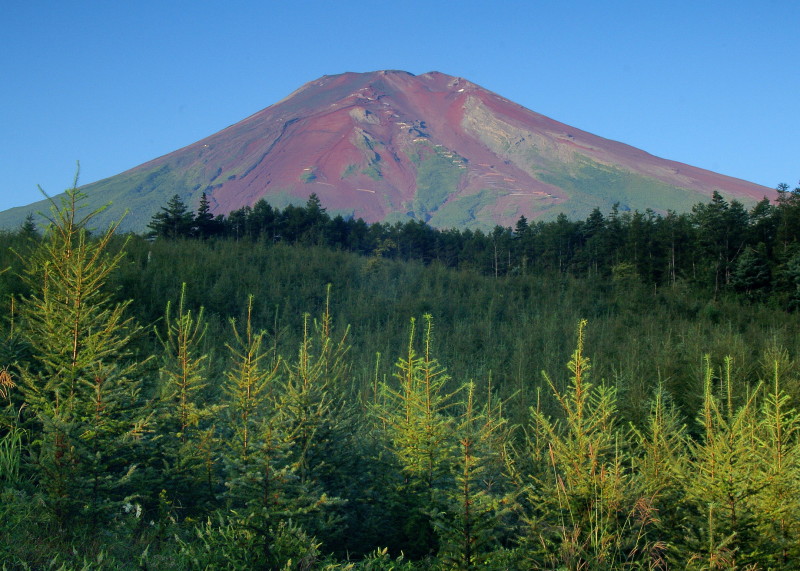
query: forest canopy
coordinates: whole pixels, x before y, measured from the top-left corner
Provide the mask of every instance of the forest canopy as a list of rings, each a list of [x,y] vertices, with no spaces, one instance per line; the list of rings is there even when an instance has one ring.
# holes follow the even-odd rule
[[[99,232],[75,187],[51,207],[49,227],[39,230],[29,221],[17,231],[0,234],[0,293],[6,308],[0,350],[0,538],[0,559],[7,568],[388,569],[660,569],[786,568],[800,557],[800,441],[797,305],[800,301],[800,190],[781,186],[776,204],[763,201],[748,209],[717,194],[687,214],[595,210],[586,220],[526,221],[488,232],[433,229],[419,221],[377,225],[330,215],[314,194],[305,205],[277,209],[262,201],[224,216],[211,216],[205,196],[195,212],[176,195],[152,220],[150,236],[118,235],[115,225]]]
[[[699,203],[685,214],[621,211],[618,205],[605,215],[596,208],[585,221],[572,221],[562,214],[555,220],[530,223],[522,215],[513,229],[496,226],[492,231],[438,230],[412,218],[406,222],[366,224],[363,220],[328,215],[318,196],[313,193],[304,207],[291,205],[279,210],[261,199],[255,205],[212,217],[206,196],[202,196],[196,216],[177,194],[152,220],[150,235],[168,239],[186,238],[250,240],[324,246],[374,257],[437,263],[450,268],[475,270],[485,275],[499,276],[556,272],[579,277],[627,277],[645,284],[660,286],[686,281],[717,294],[726,291],[763,301],[771,298],[777,304],[794,306],[799,302],[795,267],[800,263],[796,246],[800,237],[800,190],[781,183],[775,205],[765,198],[748,210],[738,201],[728,201],[715,190],[709,203]]]

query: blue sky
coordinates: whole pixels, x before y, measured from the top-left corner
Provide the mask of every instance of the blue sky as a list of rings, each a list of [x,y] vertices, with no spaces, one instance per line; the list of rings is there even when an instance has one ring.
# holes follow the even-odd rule
[[[800,176],[800,2],[793,0],[714,1],[436,1],[374,2],[358,1],[225,2],[149,0],[134,2],[9,0],[2,8],[3,33],[0,37],[0,172],[0,210],[41,199],[37,184],[53,195],[70,186],[79,160],[82,184],[105,178],[199,140],[276,102],[303,84],[326,74],[396,68],[418,74],[433,70],[465,78],[533,110],[580,129],[641,148],[649,153],[773,187],[784,181],[794,186]]]

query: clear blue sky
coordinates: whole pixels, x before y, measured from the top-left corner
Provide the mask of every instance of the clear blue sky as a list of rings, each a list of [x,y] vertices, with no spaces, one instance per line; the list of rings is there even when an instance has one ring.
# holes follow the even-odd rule
[[[54,195],[71,185],[77,159],[81,164],[81,184],[100,180],[201,139],[280,100],[301,85],[326,74],[399,68],[417,74],[434,70],[468,79],[537,112],[598,135],[631,144],[650,153],[773,187],[782,181],[794,185],[800,177],[800,4],[797,0],[547,1],[305,1],[136,1],[4,1],[0,42],[0,210],[41,199],[37,185]]]

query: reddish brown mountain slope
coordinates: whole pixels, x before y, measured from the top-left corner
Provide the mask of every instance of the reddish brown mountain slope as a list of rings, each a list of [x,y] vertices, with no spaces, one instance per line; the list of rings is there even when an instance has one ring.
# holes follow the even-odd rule
[[[205,139],[116,176],[85,187],[90,196],[133,210],[126,226],[142,230],[154,212],[177,192],[194,208],[205,191],[218,214],[250,205],[263,198],[279,206],[304,201],[315,192],[329,211],[362,217],[369,222],[415,217],[440,227],[511,225],[521,216],[551,218],[562,211],[572,217],[583,217],[595,206],[606,212],[615,203],[629,209],[685,210],[717,191],[748,203],[775,194],[771,189],[657,157],[640,150],[575,129],[517,105],[466,80],[435,72],[415,76],[398,70],[325,76],[305,85],[281,101]]]

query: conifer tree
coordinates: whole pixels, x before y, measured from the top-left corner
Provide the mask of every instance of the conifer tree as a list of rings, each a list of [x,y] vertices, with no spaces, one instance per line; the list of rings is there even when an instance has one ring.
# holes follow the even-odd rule
[[[499,547],[503,532],[504,520],[510,511],[509,492],[502,471],[502,447],[507,439],[505,421],[499,407],[492,408],[491,398],[483,410],[478,410],[474,401],[474,383],[469,383],[463,412],[455,429],[455,437],[458,443],[458,458],[453,461],[454,474],[450,486],[442,490],[441,510],[434,517],[434,524],[440,539],[439,559],[458,569],[472,570],[491,562],[493,551]]]
[[[206,193],[203,191],[196,215],[194,219],[194,232],[200,238],[204,239],[219,234],[222,229],[222,223],[211,212],[211,208]]]
[[[309,330],[309,315],[304,315],[303,334],[296,359],[284,363],[284,384],[277,403],[278,411],[297,443],[296,462],[301,479],[308,481],[319,476],[316,472],[319,464],[325,461],[325,455],[320,451],[331,436],[336,413],[342,403],[343,393],[340,386],[347,367],[344,358],[347,352],[346,335],[337,343],[331,336],[329,314],[326,313],[317,331],[319,337],[315,338]]]
[[[643,539],[659,549],[654,553],[659,561],[664,562],[671,557],[677,566],[684,563],[679,545],[669,540],[684,524],[687,509],[684,497],[687,459],[689,448],[689,438],[686,427],[682,421],[678,410],[663,387],[659,386],[655,391],[645,423],[641,428],[631,425],[632,438],[635,448],[632,464],[634,472],[632,482],[641,510],[648,510],[651,525],[643,530]]]
[[[416,321],[412,319],[406,355],[397,360],[395,376],[399,386],[393,387],[384,382],[382,388],[383,395],[374,412],[384,428],[388,447],[400,471],[395,491],[395,507],[403,512],[401,531],[407,546],[406,552],[421,556],[434,554],[438,549],[431,515],[436,512],[440,490],[449,487],[456,443],[453,437],[454,420],[448,413],[453,404],[457,392],[446,393],[449,376],[432,354],[432,316],[425,314],[424,352],[419,356],[414,348]]]
[[[236,344],[227,344],[232,358],[232,363],[226,374],[227,381],[225,386],[227,430],[229,434],[224,454],[226,465],[226,497],[228,506],[235,511],[244,508],[265,510],[269,508],[268,499],[274,495],[274,482],[282,479],[280,466],[288,452],[288,443],[280,435],[279,428],[275,423],[274,394],[280,360],[273,364],[264,362],[267,356],[262,347],[265,331],[254,332],[252,322],[252,310],[253,296],[248,297],[247,321],[242,333],[234,320],[230,319]]]
[[[759,549],[764,564],[776,568],[786,568],[800,559],[800,445],[797,440],[800,435],[800,414],[790,406],[790,399],[781,386],[779,360],[773,362],[773,380],[771,389],[763,400],[758,428],[760,448],[758,452],[761,468],[758,475],[762,485],[755,499],[757,536],[762,544]]]
[[[20,226],[19,233],[23,238],[34,240],[38,240],[40,236],[36,225],[35,220],[33,213],[29,213],[26,217],[22,225]]]
[[[121,488],[132,465],[130,450],[141,412],[137,407],[140,383],[135,374],[137,366],[130,351],[130,341],[140,328],[125,314],[130,302],[116,302],[105,286],[112,272],[117,268],[124,253],[109,254],[109,244],[118,224],[113,224],[96,238],[90,238],[87,225],[102,209],[83,215],[80,210],[84,196],[76,187],[78,177],[58,204],[51,199],[50,224],[41,245],[25,258],[24,278],[33,293],[22,301],[20,311],[22,334],[30,347],[31,363],[19,369],[20,387],[25,403],[25,417],[35,469],[34,477],[46,492],[47,502],[61,528],[81,514],[98,524],[124,493]]]
[[[257,441],[262,424],[268,412],[270,386],[278,371],[278,366],[270,366],[264,362],[267,355],[262,348],[265,331],[253,331],[252,318],[253,296],[248,296],[247,319],[243,332],[239,330],[235,318],[230,320],[234,336],[235,344],[227,344],[232,358],[232,366],[226,373],[227,381],[224,390],[227,399],[228,427],[232,435],[227,441],[231,456],[246,470],[250,465],[253,452],[253,442]]]
[[[350,366],[347,356],[350,348],[348,343],[349,327],[340,336],[334,337],[332,317],[330,311],[330,286],[328,286],[324,314],[311,325],[308,314],[303,317],[303,333],[296,358],[283,361],[283,369],[273,407],[275,414],[274,422],[280,427],[291,446],[291,452],[288,458],[297,481],[295,503],[310,512],[316,512],[314,519],[307,517],[299,520],[313,534],[331,534],[335,530],[339,516],[333,508],[342,504],[343,500],[337,495],[347,488],[346,481],[355,468],[353,464],[357,458],[353,444],[355,440],[354,410],[347,385]]]
[[[168,201],[167,205],[154,215],[148,227],[152,236],[174,239],[179,238],[186,238],[191,236],[193,232],[195,218],[193,213],[186,205],[177,193]]]
[[[775,360],[772,387],[769,391],[753,390],[737,406],[731,393],[732,360],[726,357],[724,369],[718,377],[722,382],[722,394],[720,398],[713,391],[714,371],[707,358],[703,408],[699,420],[704,432],[701,439],[693,444],[686,480],[686,499],[698,515],[688,521],[684,553],[690,553],[689,567],[732,568],[737,567],[786,568],[798,559],[800,501],[798,433],[800,429],[800,418],[780,386],[779,363]]]
[[[347,406],[340,387],[348,365],[344,358],[347,352],[346,335],[334,342],[329,305],[311,335],[308,316],[304,316],[304,333],[296,360],[266,363],[267,354],[262,349],[264,332],[253,333],[251,320],[252,297],[248,307],[248,321],[243,335],[233,322],[236,345],[228,345],[235,362],[227,374],[226,394],[231,433],[227,453],[228,503],[239,516],[239,523],[257,534],[266,562],[274,559],[275,530],[291,521],[309,531],[327,533],[332,524],[327,512],[342,501],[329,493],[331,474],[341,468],[341,458],[353,455],[353,448],[343,449],[349,440],[341,413]]]
[[[182,287],[177,307],[174,311],[171,301],[167,303],[164,319],[164,331],[155,330],[163,348],[158,399],[158,416],[160,428],[159,445],[168,467],[165,474],[169,487],[181,500],[193,505],[198,504],[197,495],[208,501],[214,497],[214,451],[214,427],[203,422],[212,417],[218,407],[205,405],[200,397],[207,384],[207,367],[208,355],[204,350],[203,344],[207,326],[202,306],[195,315],[186,305],[186,283]]]
[[[642,545],[642,531],[651,521],[650,509],[645,505],[641,510],[631,492],[626,440],[616,423],[616,395],[612,388],[602,385],[595,386],[589,382],[590,361],[583,353],[585,320],[579,324],[577,347],[568,366],[572,374],[569,386],[565,392],[559,391],[546,373],[545,378],[557,402],[562,418],[554,420],[537,407],[531,410],[531,436],[525,449],[534,459],[534,472],[530,474],[531,482],[523,490],[521,509],[526,530],[521,543],[528,551],[530,565],[560,565],[570,569],[627,567],[652,558],[651,546]]]
[[[698,518],[687,527],[687,550],[693,554],[689,561],[694,565],[704,564],[713,567],[721,562],[731,567],[752,563],[752,548],[757,543],[753,502],[762,486],[759,476],[759,465],[755,452],[759,447],[756,397],[757,391],[752,391],[741,405],[735,407],[732,389],[732,358],[726,358],[724,368],[720,377],[724,393],[721,400],[714,393],[714,370],[707,356],[705,373],[703,406],[698,422],[703,432],[700,438],[692,443],[685,491],[687,501],[694,506]]]

